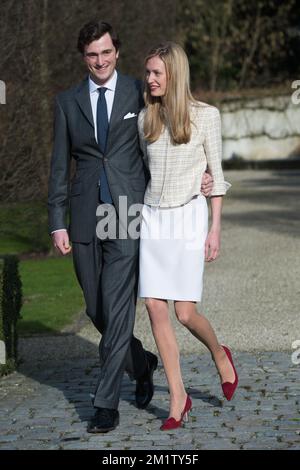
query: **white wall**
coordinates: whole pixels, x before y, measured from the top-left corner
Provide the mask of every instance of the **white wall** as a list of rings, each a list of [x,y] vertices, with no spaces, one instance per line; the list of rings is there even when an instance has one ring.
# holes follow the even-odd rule
[[[263,160],[289,158],[293,158],[295,155],[300,156],[300,105],[293,104],[290,96],[279,96],[254,99],[237,99],[222,104],[220,109],[222,118],[223,152],[223,159],[226,160],[231,158],[235,155],[243,158],[247,160]]]

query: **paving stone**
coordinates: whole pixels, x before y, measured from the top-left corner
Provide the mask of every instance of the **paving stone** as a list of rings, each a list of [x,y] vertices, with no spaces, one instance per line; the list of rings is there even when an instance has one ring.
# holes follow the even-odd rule
[[[205,388],[201,383],[201,373],[198,384],[195,388],[193,368],[199,367],[199,357],[192,354],[182,357],[182,366],[193,402],[193,409],[190,416],[190,421],[183,428],[167,432],[160,431],[161,422],[168,415],[169,397],[163,373],[155,375],[156,392],[150,405],[147,410],[139,410],[134,406],[134,386],[124,377],[120,406],[120,425],[109,434],[90,435],[86,431],[87,422],[94,413],[86,389],[83,396],[72,392],[72,388],[83,382],[84,371],[90,365],[89,361],[80,360],[80,367],[73,368],[64,364],[56,365],[54,369],[46,375],[39,369],[23,370],[10,379],[1,379],[2,405],[0,416],[0,449],[108,449],[155,450],[244,449],[300,449],[300,428],[298,399],[292,395],[290,388],[295,386],[293,379],[286,380],[289,373],[290,354],[282,352],[235,353],[236,362],[243,363],[243,385],[247,387],[247,377],[251,377],[251,385],[254,378],[261,378],[268,386],[268,397],[261,392],[263,385],[256,391],[237,390],[235,397],[230,403],[225,401],[221,395],[219,385],[215,386],[216,376],[205,374]],[[257,364],[264,364],[264,356],[271,365],[261,370]],[[33,375],[35,380],[35,387],[28,393]],[[16,382],[24,385],[24,392],[16,386]],[[18,389],[18,403],[12,398]],[[65,381],[68,375],[72,376],[72,381]],[[47,404],[42,398],[47,395]],[[270,368],[275,371],[271,375]]]

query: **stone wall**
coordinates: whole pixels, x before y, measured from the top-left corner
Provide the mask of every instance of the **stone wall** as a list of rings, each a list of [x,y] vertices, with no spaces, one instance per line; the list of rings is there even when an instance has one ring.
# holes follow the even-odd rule
[[[222,118],[223,150],[223,159],[228,160],[235,157],[239,157],[248,160],[269,160],[288,159],[300,157],[300,104],[297,105],[292,103],[291,96],[277,96],[275,97],[266,97],[254,99],[246,98],[233,99],[222,103],[220,107]]]

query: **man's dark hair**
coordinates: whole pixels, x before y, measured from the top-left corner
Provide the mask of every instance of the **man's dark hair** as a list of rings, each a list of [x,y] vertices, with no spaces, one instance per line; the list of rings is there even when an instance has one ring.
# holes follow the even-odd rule
[[[92,42],[99,39],[108,32],[111,37],[114,46],[117,52],[119,49],[121,44],[118,36],[115,32],[110,24],[105,22],[99,21],[91,21],[83,26],[79,33],[77,47],[80,53],[84,55],[84,50],[86,45],[88,45]]]

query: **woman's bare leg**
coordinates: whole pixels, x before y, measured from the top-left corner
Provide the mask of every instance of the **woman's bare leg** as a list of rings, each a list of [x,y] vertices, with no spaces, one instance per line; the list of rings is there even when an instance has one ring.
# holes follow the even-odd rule
[[[187,395],[183,384],[180,365],[180,357],[179,350],[176,338],[169,314],[168,304],[166,300],[148,298],[146,301],[146,305],[150,319],[153,334],[164,368],[169,386],[170,396],[170,411],[169,416],[173,417],[178,421],[181,417],[181,413],[184,407]]]
[[[196,304],[193,302],[178,301],[174,302],[176,315],[179,321],[199,340],[210,350],[213,359],[215,363],[222,382],[223,383],[227,381],[233,383],[235,379],[234,371],[230,362],[224,350],[220,344],[210,323],[204,315],[198,313],[196,309]]]

